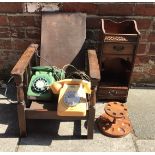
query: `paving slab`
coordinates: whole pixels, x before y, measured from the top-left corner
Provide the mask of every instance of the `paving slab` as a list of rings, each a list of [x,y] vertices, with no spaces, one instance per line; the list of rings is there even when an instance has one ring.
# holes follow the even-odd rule
[[[92,140],[83,139],[83,137],[80,137],[80,134],[85,135],[87,134],[86,125],[86,121],[66,122],[61,122],[57,120],[53,121],[49,120],[32,120],[28,121],[28,135],[26,138],[22,138],[18,139],[18,132],[19,134],[18,125],[18,121],[17,117],[16,104],[12,103],[4,98],[0,100],[0,151],[14,151],[25,152],[32,151],[36,152],[57,151],[75,151],[73,152],[82,151],[89,151],[93,152],[102,151],[106,152],[110,151],[114,152],[147,151],[155,151],[155,134],[155,115],[154,111],[155,107],[155,97],[154,99],[155,92],[154,90],[130,89],[127,103],[129,111],[129,115],[134,129],[134,136],[132,133],[122,138],[112,138],[104,136],[100,133],[95,124],[94,133],[94,139]],[[96,118],[104,112],[104,108],[105,104],[100,102],[96,104]],[[11,94],[9,98],[15,101],[15,97],[11,97]]]
[[[136,142],[138,149],[139,152],[155,152],[155,140],[137,140]]]
[[[20,142],[18,147],[18,151],[20,152],[35,151],[33,152],[39,151],[37,152],[44,151],[63,152],[71,152],[69,151],[78,152],[89,152],[87,151],[95,152],[102,151],[111,152],[109,151],[116,152],[124,152],[124,151],[128,152],[135,151],[135,147],[130,133],[128,136],[121,138],[110,138],[100,134],[101,133],[96,133],[94,134],[94,138],[93,140],[81,139],[70,136],[65,137],[65,136],[61,138],[62,137],[55,138],[51,135],[40,134],[32,134],[25,138],[22,138]],[[66,131],[65,131],[66,133],[68,132]]]
[[[18,134],[17,115],[16,110],[16,105],[11,104],[10,105],[8,101],[4,101],[4,103],[1,99],[0,104],[0,152],[12,152],[16,151],[18,142],[19,141]]]
[[[97,118],[102,114],[104,113],[104,109],[106,102],[97,102],[95,105],[96,110],[95,115],[96,119]]]
[[[66,151],[71,152],[69,151],[82,152],[118,152],[127,151],[125,152],[135,151],[135,148],[132,139],[131,135],[129,135],[123,138],[118,139],[116,138],[110,138],[100,134],[95,133],[97,134],[94,134],[94,139],[92,140],[67,140],[69,141],[63,140],[53,140],[51,147],[51,151]],[[59,146],[61,147],[56,147]]]
[[[128,100],[127,102],[129,114],[134,130],[135,134],[136,135],[138,139],[155,139],[155,90],[151,89],[130,89],[129,92]]]
[[[39,135],[33,135],[35,134],[32,135],[25,138],[22,138],[19,144],[18,149],[19,152],[25,152],[30,151],[39,152],[44,151],[63,152],[71,152],[69,151],[78,152],[89,152],[87,151],[96,152],[100,151],[109,152],[131,152],[135,151],[135,147],[133,141],[132,142],[132,137],[133,136],[129,135],[123,138],[110,138],[100,134],[95,134],[93,140],[79,139],[72,138],[67,137],[67,139],[63,137],[63,139],[59,138],[54,138],[50,135],[43,135],[45,134]]]
[[[0,138],[0,152],[15,152],[17,150],[18,138]]]
[[[52,143],[52,139],[50,134],[48,135],[43,133],[41,134],[28,134],[28,136],[24,138],[21,138],[19,143],[18,146],[18,150],[16,151],[21,152],[46,152],[50,151],[50,147],[49,147]]]
[[[54,123],[53,121],[53,126],[51,121],[51,125],[46,124],[46,131],[42,132],[43,130],[43,126],[45,129],[45,125],[42,125],[42,122],[38,123],[40,126],[32,124],[35,126],[40,130],[40,133],[38,133],[34,132],[32,128],[28,130],[31,130],[26,138],[21,138],[21,139],[18,146],[18,151],[21,152],[33,151],[37,151],[42,152],[40,151],[66,152],[64,151],[71,152],[69,151],[79,152],[79,151],[83,152],[92,151],[90,152],[107,151],[114,151],[118,152],[127,151],[125,152],[135,151],[135,148],[134,143],[132,139],[132,135],[130,133],[128,136],[121,138],[113,138],[107,137],[103,135],[100,133],[95,124],[94,133],[94,139],[92,140],[82,139],[84,138],[79,136],[81,135],[79,134],[86,135],[87,131],[85,127],[85,121],[81,121],[81,134],[79,131],[79,122],[59,122],[59,125],[58,129],[57,134],[55,137],[54,134],[51,129],[52,125],[54,128]],[[56,126],[56,121],[55,124]]]

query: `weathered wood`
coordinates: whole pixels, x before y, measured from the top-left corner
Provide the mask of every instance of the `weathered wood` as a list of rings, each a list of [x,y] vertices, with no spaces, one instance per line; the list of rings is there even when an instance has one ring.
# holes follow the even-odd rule
[[[95,113],[95,109],[93,106],[89,108],[88,116],[87,123],[87,138],[89,139],[93,139],[93,135],[94,125]]]
[[[89,139],[93,139],[93,135],[94,125],[95,113],[95,109],[96,97],[96,93],[97,87],[98,86],[94,87],[93,86],[91,95],[90,99],[90,103],[88,112],[87,127],[87,138]]]
[[[98,94],[101,94],[99,95],[105,99],[112,99],[110,100],[120,99],[124,97],[127,97],[128,93],[128,89],[130,88],[126,87],[112,87],[100,86],[98,89]]]
[[[133,73],[134,61],[138,45],[139,43],[140,33],[137,27],[136,21],[132,20],[126,20],[122,22],[117,22],[106,19],[102,19],[102,31],[103,33],[101,41],[102,41],[102,48],[99,59],[101,71],[101,81],[100,81],[97,93],[97,97],[98,99],[107,100],[111,100],[126,101],[128,94],[129,87],[132,71]]]
[[[53,101],[52,100],[50,101],[32,101],[31,105],[29,109],[30,110],[45,111],[56,111],[57,109],[57,100]]]
[[[28,68],[30,65],[30,61],[32,58],[34,54],[38,47],[38,44],[30,44],[29,46],[22,55],[21,57],[16,64],[12,70],[11,73],[14,77],[15,83],[16,83],[17,91],[17,97],[18,103],[20,103],[27,102],[25,101],[26,99],[26,92],[27,88],[26,88],[28,85],[30,73],[30,69]]]
[[[88,50],[88,63],[89,67],[88,65],[89,69],[89,75],[91,78],[92,79],[99,81],[100,79],[100,72],[98,60],[97,55],[95,50]]]
[[[25,98],[23,84],[22,83],[18,85],[16,85],[17,89],[17,100],[19,104],[22,104],[23,103]]]
[[[68,116],[59,116],[57,115],[57,111],[40,110],[35,110],[27,109],[25,111],[26,119],[52,119],[67,120],[86,120],[87,118],[87,116],[78,116],[80,117],[76,116],[78,117],[70,116],[66,117]]]
[[[21,137],[26,135],[26,119],[56,119],[72,121],[77,120],[88,120],[88,134],[87,138],[92,139],[93,137],[93,133],[95,114],[95,108],[94,106],[96,102],[96,87],[100,79],[100,75],[99,66],[97,58],[96,51],[92,50],[88,50],[87,58],[88,62],[88,71],[92,81],[92,92],[90,96],[88,101],[89,105],[86,116],[79,116],[81,117],[75,116],[57,116],[57,99],[49,102],[43,101],[45,102],[33,102],[32,100],[30,105],[26,107],[27,103],[27,89],[29,81],[31,76],[30,71],[31,64],[33,56],[34,56],[37,65],[38,56],[37,58],[35,52],[39,46],[36,44],[31,44],[26,50],[13,69],[10,73],[14,76],[17,88],[17,95],[18,103],[17,107],[19,123],[20,133]],[[80,13],[74,14],[43,14],[42,27],[41,52],[42,61],[40,58],[41,65],[49,65],[42,59],[46,59],[50,64],[55,66],[60,67],[68,63],[73,65],[79,63],[83,62],[84,58],[81,58],[81,48],[85,40],[86,32],[86,15]],[[80,56],[80,61],[78,60]]]
[[[17,107],[18,116],[19,128],[20,132],[20,136],[23,137],[27,135],[26,128],[26,120],[25,116],[24,105],[22,104],[18,104]]]
[[[27,67],[34,54],[38,47],[38,44],[31,44],[22,55],[20,59],[18,61],[14,67],[11,72],[12,75],[18,75],[22,76],[24,74],[25,70]]]
[[[90,97],[89,106],[92,107],[90,106],[95,106],[96,100],[96,96],[97,86],[96,86],[92,88],[91,96]]]
[[[133,50],[134,50],[135,46],[134,44],[122,43],[109,43],[108,41],[107,45],[106,43],[103,49],[104,54],[114,54],[123,55],[121,54],[125,55],[128,54],[132,54]]]

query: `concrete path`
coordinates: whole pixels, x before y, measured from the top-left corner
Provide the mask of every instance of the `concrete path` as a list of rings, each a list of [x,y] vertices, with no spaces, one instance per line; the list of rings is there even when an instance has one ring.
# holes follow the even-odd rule
[[[133,127],[134,127],[134,132],[122,138],[110,138],[105,136],[101,134],[95,126],[94,133],[94,140],[89,140],[76,138],[71,135],[79,135],[80,125],[78,121],[74,122],[60,122],[56,120],[54,121],[44,121],[40,120],[34,121],[32,120],[28,122],[28,136],[25,138],[18,138],[18,126],[16,108],[16,103],[11,103],[5,99],[0,99],[0,151],[14,151],[18,152],[35,151],[59,151],[89,151],[93,152],[100,151],[130,152],[141,151],[155,151],[155,115],[154,111],[155,107],[155,91],[153,90],[132,89],[129,91],[129,95],[127,104],[129,108],[129,112]],[[104,103],[96,103],[96,119],[103,111]],[[82,135],[86,135],[85,121],[81,121],[81,131]],[[40,132],[35,132],[38,127]]]

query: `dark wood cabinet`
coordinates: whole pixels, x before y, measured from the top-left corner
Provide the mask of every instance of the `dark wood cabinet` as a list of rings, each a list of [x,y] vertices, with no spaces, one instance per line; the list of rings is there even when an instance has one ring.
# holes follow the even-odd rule
[[[133,69],[136,52],[139,43],[140,33],[138,30],[137,26],[136,21],[132,20],[128,20],[121,22],[115,22],[111,20],[106,19],[106,20],[102,19],[102,39],[101,37],[102,44],[101,53],[100,51],[99,60],[100,64],[101,80],[98,88],[97,95],[98,99],[107,100],[117,100],[123,102],[125,102],[127,98],[131,76]]]

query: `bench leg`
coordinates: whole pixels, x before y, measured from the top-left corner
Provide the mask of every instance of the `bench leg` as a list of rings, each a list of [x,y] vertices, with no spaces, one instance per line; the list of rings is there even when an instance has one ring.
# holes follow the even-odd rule
[[[94,126],[95,112],[95,108],[94,107],[90,107],[88,115],[88,117],[87,124],[88,122],[87,127],[87,139],[93,139],[93,134]]]
[[[26,128],[26,120],[25,116],[24,105],[23,104],[19,104],[17,105],[18,119],[19,125],[20,135],[21,137],[25,137],[27,135]]]

